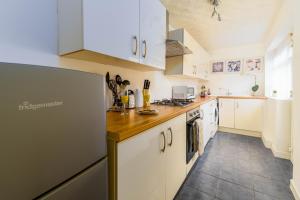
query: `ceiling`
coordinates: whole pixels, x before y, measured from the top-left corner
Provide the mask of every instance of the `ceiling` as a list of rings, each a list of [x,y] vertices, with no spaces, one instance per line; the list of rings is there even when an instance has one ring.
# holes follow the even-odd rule
[[[170,15],[169,23],[175,28],[185,28],[206,50],[210,51],[223,48],[228,48],[243,45],[255,44],[263,42],[266,38],[267,34],[270,29],[274,19],[281,5],[283,0],[221,0],[221,4],[218,8],[222,18],[221,23],[215,18],[211,18],[213,8],[208,0],[161,0],[168,10]]]

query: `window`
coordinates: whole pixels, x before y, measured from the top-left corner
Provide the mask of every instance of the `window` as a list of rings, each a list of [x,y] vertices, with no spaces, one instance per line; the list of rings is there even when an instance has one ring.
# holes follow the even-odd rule
[[[292,87],[292,62],[293,50],[291,37],[289,36],[283,41],[274,48],[268,51],[266,57],[266,65],[267,69],[266,74],[266,83],[267,81],[266,92],[267,96],[271,96],[276,97],[282,99],[287,99],[291,97]]]

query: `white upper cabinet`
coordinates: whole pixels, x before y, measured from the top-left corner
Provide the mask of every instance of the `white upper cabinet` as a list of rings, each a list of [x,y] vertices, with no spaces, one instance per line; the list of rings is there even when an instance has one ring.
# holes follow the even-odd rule
[[[179,41],[189,48],[192,52],[192,54],[188,54],[181,56],[168,57],[166,60],[166,75],[186,76],[188,77],[201,79],[206,80],[208,79],[208,67],[210,60],[210,56],[199,44],[185,29],[178,29],[169,32],[169,36],[168,39],[175,40]]]
[[[159,0],[141,0],[140,3],[140,53],[141,63],[147,65],[156,67],[160,69],[165,69],[166,37],[166,9]]]
[[[103,1],[99,0],[83,0],[83,17],[84,49],[108,55],[135,62],[139,62],[139,54],[138,43],[140,26],[139,25],[139,0],[128,0],[124,1],[116,0]]]
[[[145,67],[149,67],[161,70],[165,70],[166,10],[159,0],[125,0],[127,1],[113,0],[106,1],[98,0],[59,0],[58,8],[59,24],[59,55],[72,54],[76,59],[76,56],[82,59],[95,61],[113,65],[117,65],[123,62],[125,67],[129,67],[133,64],[141,64],[134,69]],[[132,64],[128,63],[129,60]]]

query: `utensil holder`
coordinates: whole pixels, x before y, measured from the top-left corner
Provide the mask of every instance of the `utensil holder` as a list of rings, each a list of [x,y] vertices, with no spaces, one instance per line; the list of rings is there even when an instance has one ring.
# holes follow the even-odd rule
[[[149,108],[150,106],[150,93],[149,89],[144,89],[143,92],[143,107],[145,108]]]

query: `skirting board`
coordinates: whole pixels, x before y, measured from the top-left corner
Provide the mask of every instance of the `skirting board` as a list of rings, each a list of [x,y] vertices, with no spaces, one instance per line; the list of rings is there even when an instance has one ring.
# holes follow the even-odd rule
[[[249,136],[262,138],[260,137],[263,135],[259,132],[249,131],[245,130],[235,129],[223,127],[219,127],[218,131],[219,130],[221,132],[225,132],[237,134]]]
[[[295,183],[293,179],[290,181],[290,188],[294,196],[295,200],[300,200],[300,193],[295,186]]]
[[[258,132],[249,131],[245,130],[235,129],[223,127],[219,127],[219,129],[217,129],[221,132],[224,132],[237,134],[249,136],[255,137],[262,138],[263,143],[265,147],[271,149],[272,152],[274,156],[279,158],[291,160],[291,156],[290,152],[285,152],[277,151],[274,146],[273,146],[271,141],[267,140],[263,135],[262,133]]]
[[[280,158],[290,160],[291,156],[290,152],[285,152],[277,151],[273,145],[272,145],[271,149],[274,156]]]
[[[291,156],[290,152],[283,152],[276,150],[276,149],[272,144],[272,142],[266,139],[262,133],[262,140],[265,147],[271,149],[272,152],[275,157],[286,159],[290,160]]]
[[[272,147],[272,142],[266,139],[262,133],[262,140],[265,147],[271,149]]]

